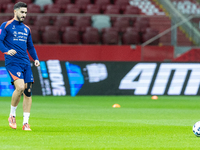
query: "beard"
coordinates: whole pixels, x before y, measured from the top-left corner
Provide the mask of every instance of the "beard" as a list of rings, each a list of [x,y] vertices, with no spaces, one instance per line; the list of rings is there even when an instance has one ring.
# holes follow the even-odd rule
[[[19,22],[23,22],[25,18],[20,18],[18,15],[17,18],[19,21]]]

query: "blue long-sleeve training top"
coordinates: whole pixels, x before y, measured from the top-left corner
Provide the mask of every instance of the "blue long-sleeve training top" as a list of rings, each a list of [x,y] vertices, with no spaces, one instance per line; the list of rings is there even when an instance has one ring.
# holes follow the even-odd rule
[[[33,45],[30,28],[26,25],[21,22],[20,22],[13,19],[3,23],[2,24],[0,28],[0,51],[6,55],[4,55],[5,59],[5,65],[9,64],[10,63],[21,63],[26,64],[30,63],[30,62],[27,51],[27,49],[31,57],[35,60],[39,60],[35,49]],[[17,53],[14,55],[13,56],[7,55],[7,52],[12,49],[16,50]]]

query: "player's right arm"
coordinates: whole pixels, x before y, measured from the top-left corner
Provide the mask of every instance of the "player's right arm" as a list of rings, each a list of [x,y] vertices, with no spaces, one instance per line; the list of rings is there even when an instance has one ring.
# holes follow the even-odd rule
[[[13,49],[9,49],[5,47],[4,42],[3,42],[7,34],[6,27],[5,29],[6,22],[4,22],[0,27],[0,51],[5,54],[12,56],[16,54],[17,52]]]

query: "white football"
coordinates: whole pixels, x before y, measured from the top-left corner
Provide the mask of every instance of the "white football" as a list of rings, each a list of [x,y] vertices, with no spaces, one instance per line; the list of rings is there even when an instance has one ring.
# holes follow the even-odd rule
[[[200,137],[200,121],[199,121],[195,123],[193,127],[193,133],[198,137]]]

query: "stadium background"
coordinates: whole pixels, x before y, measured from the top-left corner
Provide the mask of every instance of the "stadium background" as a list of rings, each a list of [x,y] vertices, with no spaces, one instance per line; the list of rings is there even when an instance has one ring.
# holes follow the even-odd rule
[[[28,15],[25,22],[31,29],[34,43],[42,65],[37,69],[31,61],[35,82],[33,88],[33,100],[30,121],[32,132],[21,132],[23,114],[22,99],[18,105],[17,114],[17,130],[10,129],[7,121],[10,108],[10,98],[14,89],[10,83],[10,79],[5,69],[3,54],[0,54],[0,149],[24,149],[37,150],[74,149],[118,150],[143,149],[154,150],[185,149],[200,149],[199,140],[192,132],[192,127],[199,119],[199,110],[200,106],[199,95],[200,56],[199,51],[199,20],[200,8],[199,1],[189,0],[101,0],[20,0],[28,3]],[[0,0],[0,23],[13,18],[13,4],[19,0]],[[112,108],[113,104],[119,104],[121,108]],[[158,99],[151,99],[151,95],[158,95]]]
[[[169,63],[180,62],[199,62],[199,43],[200,38],[199,27],[199,3],[196,1],[173,0],[165,2],[157,0],[66,0],[45,0],[41,1],[33,0],[24,0],[28,5],[28,14],[25,23],[30,26],[34,43],[39,57],[42,62],[41,67],[37,70],[33,68],[36,80],[40,79],[40,83],[36,82],[35,87],[42,87],[40,88],[33,88],[33,95],[69,95],[74,96],[78,94],[83,95],[130,95],[135,93],[136,88],[119,89],[120,82],[137,63],[142,62],[165,62]],[[0,92],[0,96],[11,96],[13,89],[9,82],[9,78],[5,70],[3,54],[0,54],[1,65]],[[0,1],[0,23],[13,18],[13,6],[16,1],[12,0]],[[51,67],[47,66],[48,60],[57,60],[58,75],[52,79],[59,80],[55,83],[51,81]],[[181,74],[185,80],[175,83],[172,88],[182,88],[182,95],[189,78],[190,80],[191,69],[188,69],[185,75]],[[145,84],[140,83],[141,72],[136,76],[132,77],[133,80],[126,84],[137,83],[140,88],[145,88]],[[54,87],[58,89],[64,89],[65,92],[61,93],[53,94]],[[168,80],[165,86],[165,96],[172,81]],[[155,77],[152,77],[148,88],[153,88]],[[106,92],[102,89],[110,84],[113,89]],[[169,77],[173,79],[173,75],[177,68],[172,68]],[[67,67],[67,62],[71,65]],[[130,67],[120,67],[124,65]],[[147,92],[150,96],[152,92]],[[154,76],[158,74],[154,72]]]

